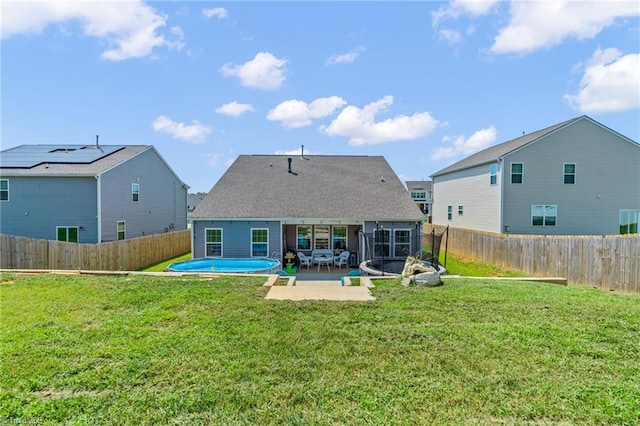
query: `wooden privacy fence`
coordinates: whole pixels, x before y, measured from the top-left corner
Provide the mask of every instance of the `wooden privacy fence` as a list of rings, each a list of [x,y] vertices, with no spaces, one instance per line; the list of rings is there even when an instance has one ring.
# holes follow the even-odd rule
[[[459,228],[449,228],[448,239],[442,241],[441,252],[447,247],[450,253],[486,263],[519,271],[532,276],[563,277],[571,284],[582,285],[633,293],[640,293],[640,235],[578,236],[551,236],[499,234]],[[424,229],[423,244],[430,245],[430,232],[435,226],[437,234],[446,228],[438,225],[426,225]]]
[[[116,271],[120,270],[133,271],[146,266],[187,253],[191,250],[190,241],[190,230],[184,230],[143,237],[97,244],[81,244],[26,238],[0,234],[0,269],[43,269]]]

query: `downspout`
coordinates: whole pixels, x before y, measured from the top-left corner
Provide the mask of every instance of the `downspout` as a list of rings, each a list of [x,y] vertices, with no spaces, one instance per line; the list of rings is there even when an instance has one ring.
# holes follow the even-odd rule
[[[101,180],[100,175],[96,175],[97,195],[97,243],[102,243],[102,214],[101,207],[102,203],[101,196]]]

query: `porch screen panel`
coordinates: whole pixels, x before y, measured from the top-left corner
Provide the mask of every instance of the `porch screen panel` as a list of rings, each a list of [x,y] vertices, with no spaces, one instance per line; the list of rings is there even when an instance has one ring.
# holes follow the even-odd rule
[[[333,249],[342,251],[347,249],[347,226],[333,226]]]
[[[297,250],[311,250],[312,232],[312,226],[297,226]]]
[[[390,230],[384,229],[374,230],[374,257],[390,257],[390,244],[391,234]]]

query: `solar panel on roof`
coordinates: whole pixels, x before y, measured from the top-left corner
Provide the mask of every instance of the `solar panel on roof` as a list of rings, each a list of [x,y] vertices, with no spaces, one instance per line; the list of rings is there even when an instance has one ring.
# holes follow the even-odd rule
[[[124,146],[118,145],[99,146],[63,145],[23,145],[18,147],[7,150],[0,153],[0,168],[31,168],[43,163],[72,164],[90,164],[124,148]]]

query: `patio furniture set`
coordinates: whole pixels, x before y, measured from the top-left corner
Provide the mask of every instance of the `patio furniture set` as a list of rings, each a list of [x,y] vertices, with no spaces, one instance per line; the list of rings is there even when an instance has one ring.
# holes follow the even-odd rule
[[[327,249],[317,249],[312,251],[311,256],[308,256],[301,252],[298,252],[297,255],[300,261],[300,266],[307,266],[307,269],[318,264],[318,270],[319,272],[322,266],[326,266],[329,271],[331,265],[342,268],[342,266],[348,266],[350,251],[342,251],[338,256],[334,256],[333,250]]]

